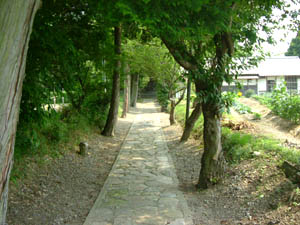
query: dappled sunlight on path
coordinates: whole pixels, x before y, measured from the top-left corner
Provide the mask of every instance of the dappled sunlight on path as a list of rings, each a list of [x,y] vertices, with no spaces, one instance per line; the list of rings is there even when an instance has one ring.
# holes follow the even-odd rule
[[[158,113],[158,108],[153,101],[148,100],[143,103],[139,103],[137,109],[134,110],[136,117],[127,137],[124,142],[119,155],[107,180],[100,194],[86,220],[84,225],[117,224],[121,225],[147,224],[160,225],[170,224],[177,225],[192,224],[191,214],[182,193],[178,190],[178,181],[176,175],[174,166],[168,152],[168,148],[161,128],[160,119],[160,113]]]

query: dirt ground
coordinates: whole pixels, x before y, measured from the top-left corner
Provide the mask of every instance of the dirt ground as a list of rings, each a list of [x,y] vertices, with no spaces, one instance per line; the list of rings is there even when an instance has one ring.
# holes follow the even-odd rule
[[[259,225],[263,224],[270,225],[274,224],[289,225],[296,225],[300,224],[300,205],[293,205],[293,199],[295,187],[290,181],[286,179],[283,173],[276,165],[276,155],[272,156],[257,156],[250,160],[243,161],[241,164],[230,166],[227,171],[227,175],[223,183],[205,191],[199,191],[194,187],[197,183],[201,165],[200,163],[203,151],[201,140],[197,140],[191,139],[185,143],[179,142],[182,129],[179,125],[169,126],[167,114],[163,120],[166,140],[176,168],[178,178],[183,192],[193,213],[194,225],[217,225],[222,224],[239,225]],[[281,133],[276,133],[275,125],[267,122],[262,125],[263,121],[255,128],[251,129],[251,132],[265,135],[267,131],[263,129],[265,125],[272,130],[271,136],[282,137],[290,132],[287,129]],[[238,117],[241,121],[247,118]],[[269,116],[267,110],[264,116]],[[261,109],[265,109],[262,105]]]
[[[245,98],[243,97],[238,99],[238,101],[245,105],[249,106],[254,113],[258,113],[262,116],[260,120],[254,120],[253,115],[249,114],[240,114],[232,110],[232,113],[235,120],[242,120],[242,121],[246,120],[253,125],[252,129],[252,133],[271,137],[272,138],[277,139],[291,145],[300,145],[300,140],[299,136],[300,132],[300,126],[296,125],[291,122],[281,118],[271,113],[271,110],[266,107],[267,106],[262,105],[256,100],[252,98]]]
[[[127,118],[119,120],[114,137],[105,137],[100,135],[98,130],[91,135],[86,137],[81,141],[86,141],[90,147],[86,156],[82,156],[77,153],[79,147],[74,145],[73,149],[60,158],[54,160],[49,158],[47,164],[41,165],[34,162],[30,162],[28,174],[24,180],[20,181],[18,185],[12,182],[10,183],[9,202],[9,207],[7,217],[7,223],[10,225],[59,225],[63,224],[74,225],[82,225],[90,209],[93,205],[109,173],[119,151],[121,145],[132,123],[133,115],[129,114]]]

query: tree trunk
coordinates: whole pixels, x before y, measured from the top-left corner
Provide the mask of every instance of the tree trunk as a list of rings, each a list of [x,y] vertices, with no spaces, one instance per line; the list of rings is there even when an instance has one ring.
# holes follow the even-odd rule
[[[138,89],[139,75],[137,74],[132,74],[131,79],[131,107],[136,107],[137,100],[138,96]]]
[[[293,165],[290,163],[286,161],[285,160],[281,167],[281,170],[282,168],[284,172],[286,176],[286,177],[294,183],[300,185],[300,168],[299,164],[298,166]]]
[[[203,133],[204,143],[204,153],[202,157],[201,164],[201,169],[199,179],[197,186],[202,189],[206,189],[213,184],[217,183],[223,177],[224,173],[225,165],[226,165],[225,160],[222,149],[221,142],[221,124],[220,120],[221,116],[218,105],[216,103],[204,104],[203,102],[202,107],[204,119],[204,129]]]
[[[175,106],[176,108],[175,100],[171,100],[171,104],[170,115],[169,119],[170,121],[170,125],[174,125],[176,123],[175,116]]]
[[[189,78],[187,86],[187,97],[186,114],[186,118],[184,130],[183,134],[182,134],[180,142],[184,142],[187,141],[197,120],[198,120],[202,112],[202,108],[200,103],[196,104],[196,105],[191,115],[189,115],[190,105],[190,101],[191,83],[191,79]],[[202,83],[197,80],[193,81],[195,82],[196,92],[199,92],[201,89]]]
[[[115,54],[116,58],[115,67],[113,73],[113,82],[112,95],[108,117],[106,121],[106,124],[103,131],[102,130],[102,135],[107,136],[113,136],[114,134],[114,130],[117,122],[118,116],[119,101],[120,95],[120,76],[121,62],[120,58],[121,54],[121,27],[119,26],[114,28],[114,36]]]
[[[226,164],[222,148],[221,137],[221,121],[220,103],[217,103],[215,99],[207,100],[207,102],[202,104],[202,107],[204,119],[204,129],[203,133],[204,141],[204,153],[202,157],[201,164],[201,169],[199,179],[197,186],[202,189],[205,189],[212,185],[217,183],[223,178]],[[225,57],[226,53],[230,58],[233,52],[234,47],[230,33],[222,33],[220,34],[216,34],[214,38],[216,49],[216,56],[213,63],[212,67],[215,71],[214,70],[216,79],[220,73],[226,74],[225,71]],[[215,95],[221,95],[221,88],[222,84],[216,81],[214,87]],[[212,86],[207,88],[212,89]]]
[[[191,89],[191,80],[192,79],[188,78],[187,85],[187,96],[186,100],[187,98],[186,103],[186,113],[185,124],[186,124],[190,115],[190,105]]]
[[[190,136],[191,133],[194,126],[194,125],[199,118],[201,114],[202,110],[201,104],[199,103],[198,102],[194,109],[192,113],[188,119],[187,119],[185,124],[184,131],[181,137],[180,142],[184,142],[187,141]]]
[[[193,101],[192,108],[195,108],[197,104],[199,101],[200,100],[196,97]]]
[[[16,0],[1,0],[0,3],[0,72],[0,155],[0,224],[5,224],[8,194],[8,185],[12,166],[16,129],[19,112],[23,80],[25,75],[25,66],[29,39],[35,14],[40,5],[40,0],[28,0],[24,1]]]
[[[126,77],[124,81],[124,100],[123,107],[122,118],[126,118],[127,114],[127,113],[129,110],[130,94],[130,69],[128,63],[125,67],[125,75]]]

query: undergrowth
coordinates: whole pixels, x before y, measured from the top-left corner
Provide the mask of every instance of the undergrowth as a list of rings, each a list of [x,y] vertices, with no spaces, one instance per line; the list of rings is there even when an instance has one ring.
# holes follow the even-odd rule
[[[243,114],[253,114],[253,113],[250,107],[241,103],[237,101],[235,101],[233,105],[233,107],[238,113]]]
[[[79,144],[82,140],[79,134],[89,134],[95,127],[95,125],[89,121],[87,117],[73,110],[66,109],[61,112],[54,112],[47,118],[45,118],[41,121],[34,122],[23,124],[19,124],[17,131],[14,158],[14,166],[12,172],[11,180],[15,181],[25,176],[29,165],[28,162],[33,161],[39,164],[43,164],[47,161],[46,158],[55,158],[59,157],[65,153],[67,149],[64,146],[68,143],[74,143],[73,146]]]
[[[273,113],[296,124],[300,124],[300,97],[297,95],[288,92],[288,91],[285,85],[283,85],[283,86],[275,88],[273,92],[269,95],[255,96],[253,97],[260,102],[260,103],[265,105],[272,110]]]
[[[99,132],[104,127],[106,119],[107,111],[106,107],[101,113],[100,107],[95,113],[95,111],[89,112],[84,110],[80,113],[71,107],[66,107],[61,111],[53,111],[46,116],[39,120],[24,121],[20,121],[17,130],[14,157],[14,166],[12,170],[11,179],[12,182],[16,182],[26,176],[30,162],[35,162],[41,165],[47,162],[49,158],[56,159],[72,149],[67,146],[78,146],[80,142],[84,140],[84,137],[94,132]],[[122,97],[119,106],[119,116],[122,110]]]
[[[264,137],[257,137],[251,134],[242,133],[242,132],[233,131],[226,127],[222,127],[222,144],[225,156],[227,160],[230,164],[235,164],[240,162],[257,156],[276,160],[279,166],[285,160],[297,164],[300,157],[300,151],[282,146],[279,141],[272,139]],[[184,127],[185,113],[185,104],[181,104],[176,107],[176,117],[181,126]],[[202,137],[203,127],[203,117],[201,116],[195,125],[193,129],[192,135],[197,138]]]

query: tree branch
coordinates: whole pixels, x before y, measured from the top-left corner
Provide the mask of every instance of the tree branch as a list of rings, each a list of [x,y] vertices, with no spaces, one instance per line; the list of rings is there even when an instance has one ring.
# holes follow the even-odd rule
[[[183,100],[185,93],[186,88],[181,89],[183,90],[183,91],[180,97],[176,103],[175,102],[175,107]]]
[[[178,64],[184,68],[185,69],[190,71],[192,70],[196,70],[198,65],[191,63],[196,61],[192,55],[190,54],[189,53],[183,44],[178,41],[177,40],[176,44],[172,44],[163,37],[161,37],[161,38],[163,42],[166,46]]]

